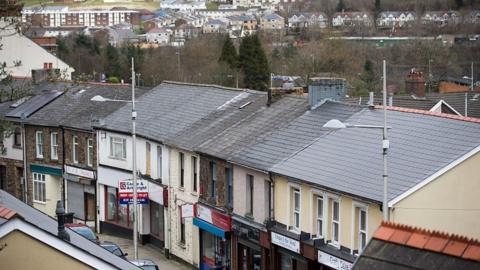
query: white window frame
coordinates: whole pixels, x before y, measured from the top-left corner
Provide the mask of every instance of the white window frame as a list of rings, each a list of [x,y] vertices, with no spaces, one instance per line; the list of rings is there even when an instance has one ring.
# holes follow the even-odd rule
[[[51,159],[54,160],[58,160],[58,133],[56,132],[52,132],[51,135]]]
[[[293,218],[293,222],[292,229],[297,232],[300,232],[301,214],[301,190],[297,188],[294,188],[292,191],[293,196],[292,201],[293,206],[292,210]],[[298,193],[298,211],[296,208],[295,198]],[[296,224],[296,216],[298,216],[298,224]]]
[[[78,157],[78,136],[74,135],[72,137],[72,159],[73,163],[77,164],[79,162]]]
[[[87,140],[87,165],[91,167],[92,166],[93,166],[93,148],[93,140],[94,139],[90,138],[88,139]]]
[[[126,139],[121,137],[110,136],[110,153],[109,157],[115,159],[126,160]],[[117,156],[115,155],[117,151],[116,150],[115,151],[116,147],[121,147],[121,156]]]
[[[33,183],[33,195],[34,193],[33,201],[37,203],[46,204],[46,176],[45,174],[37,173],[33,172],[35,173],[32,173]],[[37,198],[37,195],[38,189],[37,191],[35,187],[37,185],[35,184],[43,186],[43,190],[38,191],[42,193],[43,194],[38,194],[39,195]]]
[[[353,247],[357,246],[358,253],[361,253],[362,249],[360,240],[361,238],[361,233],[365,233],[365,247],[368,242],[368,214],[369,210],[368,208],[368,204],[363,202],[353,201],[352,204],[352,216],[351,239],[351,246]],[[365,230],[361,232],[360,227],[361,229],[360,217],[361,219],[360,212],[361,211],[365,211]],[[358,214],[358,226],[355,226],[355,219],[357,212]],[[351,254],[354,254],[354,248],[352,248]],[[357,237],[357,242],[355,245],[355,237]]]
[[[341,229],[340,231],[341,223],[341,202],[339,198],[337,197],[329,197],[332,201],[331,212],[331,244],[336,247],[340,248],[340,241]],[[334,207],[335,203],[338,203],[338,220],[334,220]],[[335,223],[338,227],[338,238],[336,241],[334,231]]]
[[[323,239],[324,238],[325,222],[325,201],[324,196],[317,194],[316,196],[315,194],[316,211],[316,219],[315,221],[317,238]],[[319,230],[319,222],[323,223],[322,224],[322,228],[323,229]],[[323,207],[319,208],[319,204],[320,200],[322,202],[322,206]],[[321,209],[322,214],[320,217],[319,213],[319,210]]]
[[[162,178],[162,166],[163,158],[162,147],[161,145],[157,145],[157,178]]]
[[[36,157],[39,158],[43,158],[43,152],[44,140],[43,131],[36,131]],[[41,138],[41,140],[38,139]]]
[[[368,240],[367,241],[368,232],[367,234],[368,228],[368,212],[366,208],[360,207],[356,209],[358,209],[358,223],[359,221],[358,230],[358,249],[359,253],[364,249],[366,245]],[[365,227],[363,230],[361,227],[361,212],[365,212]],[[362,244],[361,237],[363,233],[365,236],[365,241],[362,247]]]

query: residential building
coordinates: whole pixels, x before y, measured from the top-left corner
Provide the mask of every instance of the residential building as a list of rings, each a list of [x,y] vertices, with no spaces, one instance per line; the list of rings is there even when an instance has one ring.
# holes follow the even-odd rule
[[[350,268],[355,259],[355,254],[360,254],[382,220],[383,183],[382,178],[382,161],[380,145],[380,130],[358,129],[331,131],[323,129],[322,136],[305,148],[279,163],[271,169],[275,186],[275,223],[272,227],[272,242],[280,248],[274,256],[280,264],[273,267],[280,268],[291,263],[298,266],[326,264],[324,257],[336,259],[342,267]],[[390,220],[401,223],[475,237],[479,236],[473,225],[480,217],[476,214],[463,209],[470,209],[475,197],[473,190],[478,189],[477,170],[474,165],[478,158],[480,123],[477,119],[432,112],[388,107],[388,117],[390,145],[389,154],[388,201]],[[352,124],[381,124],[384,117],[380,107],[372,108],[357,107],[358,111],[342,121]],[[327,101],[319,106],[345,106]],[[283,248],[294,252],[283,252]],[[277,194],[287,194],[286,198]]]
[[[25,269],[36,269],[43,270],[60,268],[65,269],[111,269],[140,270],[136,266],[121,258],[68,228],[63,227],[63,223],[59,222],[43,213],[20,201],[4,191],[0,190],[0,240],[4,248],[0,254],[0,268],[16,270]],[[24,258],[28,253],[28,259]]]
[[[164,9],[169,9],[177,11],[193,11],[201,9],[206,9],[206,2],[203,0],[195,0],[191,1],[183,0],[165,0],[160,3],[161,8]]]
[[[424,13],[424,14],[421,18],[421,22],[424,24],[432,24],[440,26],[453,25],[454,25],[458,24],[462,22],[462,16],[460,12],[456,11],[428,11]]]
[[[212,20],[208,20],[203,27],[202,30],[204,34],[215,33],[224,33],[227,31],[228,23],[226,20],[214,19],[210,19]]]
[[[467,18],[465,18],[464,22],[466,22],[474,24],[480,23],[480,10],[472,10]]]
[[[169,44],[172,33],[173,32],[169,29],[161,28],[151,28],[146,34],[146,40],[148,43],[152,43],[162,45],[167,45]]]
[[[270,13],[272,14],[267,14],[261,17],[260,16],[260,21],[259,26],[258,24],[259,29],[266,30],[283,30],[285,27],[285,19],[281,16],[275,13]]]
[[[31,77],[32,70],[43,69],[52,71],[52,75],[68,80],[71,80],[71,73],[75,71],[73,68],[54,55],[49,52],[36,43],[17,31],[11,24],[10,26],[2,27],[1,33],[2,39],[2,48],[0,51],[0,58],[6,65],[5,69],[6,73],[13,76],[22,78]]]
[[[102,28],[97,30],[92,30],[94,36],[100,39],[107,40],[111,45],[116,47],[120,46],[124,44],[137,43],[139,40],[138,36],[135,33],[132,28],[132,25],[126,24],[121,24],[119,25],[112,26]]]
[[[100,27],[111,26],[123,23],[129,23],[134,25],[138,25],[140,16],[138,11],[125,9],[118,9],[114,8],[110,9],[70,10],[68,6],[53,6],[49,7],[40,7],[24,8],[22,11],[22,22],[36,26],[49,27],[80,27],[84,26],[89,27]]]
[[[232,31],[241,31],[245,34],[254,34],[257,28],[257,19],[252,15],[239,15],[237,16],[230,16],[226,18],[229,20],[229,30]]]
[[[304,12],[300,13],[294,14],[289,18],[288,19],[288,27],[292,29],[295,28],[309,28],[318,27],[324,29],[322,28],[327,28],[329,24],[327,15],[325,13],[321,12]]]
[[[193,14],[203,16],[206,18],[211,19],[218,19],[225,18],[231,16],[237,16],[242,15],[246,13],[246,11],[242,9],[221,9],[215,10],[202,9],[198,10],[195,10]]]
[[[430,231],[420,228],[402,224],[390,223],[382,223],[379,229],[375,232],[365,250],[356,261],[353,267],[354,270],[373,269],[395,269],[399,268],[406,269],[439,269],[447,267],[466,269],[478,269],[480,266],[480,242],[474,239],[470,240],[466,237],[455,235],[440,231]]]
[[[363,26],[368,27],[373,26],[373,18],[371,14],[367,12],[338,12],[333,15],[332,20],[332,26],[335,27],[356,27]]]
[[[376,26],[380,28],[388,28],[397,27],[395,28],[410,27],[416,20],[416,13],[414,12],[408,12],[392,11],[394,12],[388,11],[384,11],[386,12],[380,12],[378,16],[377,17]]]

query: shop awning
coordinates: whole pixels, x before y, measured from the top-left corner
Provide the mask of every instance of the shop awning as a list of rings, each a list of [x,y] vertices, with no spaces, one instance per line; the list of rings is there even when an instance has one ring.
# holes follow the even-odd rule
[[[219,237],[224,238],[225,238],[225,231],[209,223],[197,218],[194,218],[193,220],[193,224],[201,229],[209,232]]]
[[[30,167],[31,172],[53,175],[57,176],[62,177],[62,169],[48,166],[39,165],[35,164],[31,164]]]

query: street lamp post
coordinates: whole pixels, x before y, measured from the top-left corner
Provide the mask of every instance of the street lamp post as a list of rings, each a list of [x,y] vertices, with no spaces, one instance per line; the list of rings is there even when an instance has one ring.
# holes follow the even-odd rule
[[[138,258],[138,247],[137,243],[138,225],[138,217],[137,188],[137,179],[136,156],[136,121],[137,113],[135,109],[135,79],[134,64],[134,60],[132,57],[131,61],[132,83],[132,89],[131,100],[119,100],[115,99],[105,98],[100,95],[97,95],[90,99],[93,101],[102,102],[124,102],[132,104],[131,116],[132,122],[132,166],[133,188],[133,231],[134,253],[134,259],[137,260]]]

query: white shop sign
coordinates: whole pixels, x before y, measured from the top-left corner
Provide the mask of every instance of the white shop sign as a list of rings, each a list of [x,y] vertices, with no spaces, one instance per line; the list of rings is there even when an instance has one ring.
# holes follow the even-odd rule
[[[210,223],[213,224],[212,217],[212,212],[210,208],[202,206],[203,205],[197,204],[197,214],[196,216],[201,219]]]
[[[83,177],[91,179],[94,179],[94,173],[93,171],[79,168],[66,165],[64,167],[66,173]]]
[[[353,266],[353,264],[349,262],[336,257],[324,252],[320,251],[318,251],[318,262],[319,262],[330,267],[334,269],[341,270],[350,270]]]
[[[290,238],[276,233],[275,232],[271,232],[271,242],[274,244],[297,253],[300,253],[300,242],[296,240]]]
[[[182,218],[190,218],[194,216],[194,208],[193,204],[186,204],[181,206],[181,212]]]

